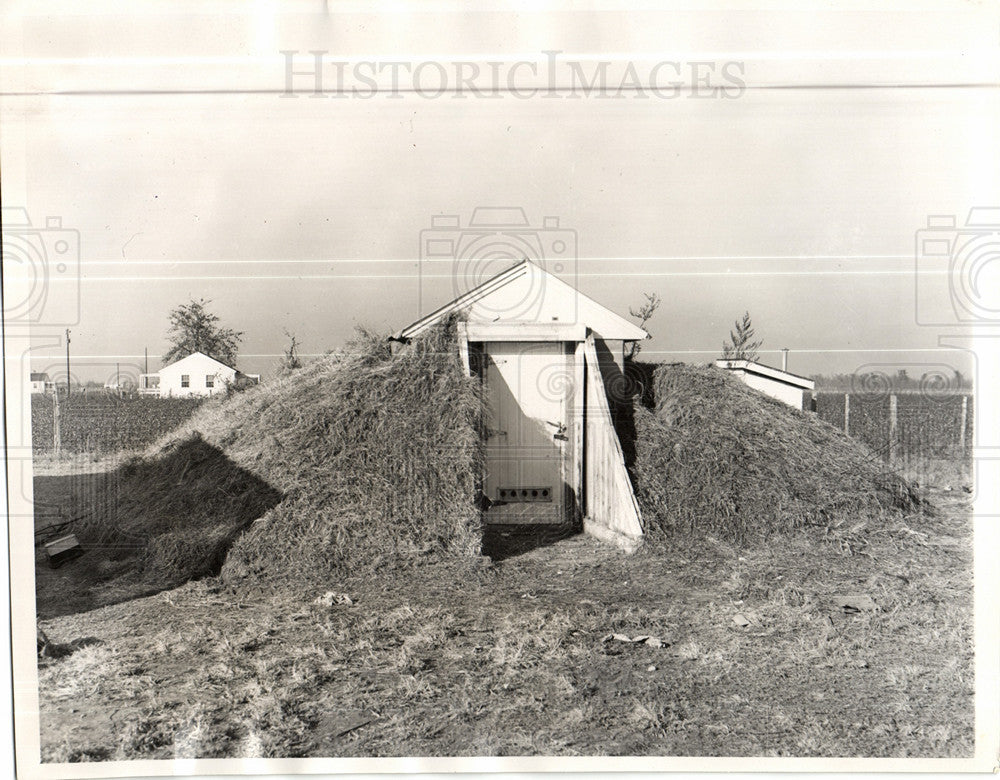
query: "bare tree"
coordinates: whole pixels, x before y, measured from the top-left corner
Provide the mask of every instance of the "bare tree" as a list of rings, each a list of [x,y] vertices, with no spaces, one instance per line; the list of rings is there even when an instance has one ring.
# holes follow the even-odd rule
[[[734,322],[735,330],[730,331],[730,343],[723,343],[723,355],[724,359],[756,361],[759,348],[763,345],[763,340],[754,340],[755,333],[749,313],[745,312],[741,321]]]
[[[289,346],[285,349],[281,367],[283,370],[288,371],[300,368],[302,364],[301,360],[298,354],[298,344],[296,335],[285,329],[284,333],[289,339]]]
[[[639,326],[645,330],[648,322],[656,312],[662,301],[658,293],[643,293],[646,301],[641,307],[630,307],[629,312],[631,316],[639,320]],[[641,350],[641,342],[637,341],[632,341],[629,346],[629,350],[625,357],[630,360],[635,358]]]

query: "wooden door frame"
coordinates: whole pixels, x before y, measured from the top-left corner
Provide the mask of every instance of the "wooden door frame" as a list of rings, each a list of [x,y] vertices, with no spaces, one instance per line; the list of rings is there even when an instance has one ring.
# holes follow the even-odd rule
[[[568,457],[560,458],[559,479],[564,487],[563,506],[564,521],[568,523],[581,523],[585,515],[586,499],[585,493],[586,365],[584,350],[587,329],[583,326],[569,326],[556,323],[549,327],[544,323],[527,327],[508,325],[504,327],[490,327],[479,324],[458,323],[459,356],[464,369],[471,376],[476,376],[484,386],[487,380],[486,343],[517,342],[531,344],[560,344],[572,378],[572,392],[567,394],[565,414],[570,435],[568,443],[570,450]],[[483,472],[479,476],[480,488],[485,496],[487,461],[483,458]],[[471,352],[478,355],[474,371],[470,356]]]

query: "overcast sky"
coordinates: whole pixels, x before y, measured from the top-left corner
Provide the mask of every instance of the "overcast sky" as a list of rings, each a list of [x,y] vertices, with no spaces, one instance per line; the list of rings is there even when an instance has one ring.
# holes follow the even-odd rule
[[[61,373],[63,321],[69,318],[78,377],[105,380],[119,362],[134,372],[148,347],[151,371],[160,366],[170,308],[193,297],[209,298],[225,324],[245,332],[240,368],[269,374],[291,331],[308,354],[339,347],[357,324],[394,331],[465,284],[466,267],[420,259],[421,235],[435,215],[459,215],[464,228],[476,206],[521,206],[543,244],[555,235],[542,220],[557,216],[572,255],[560,273],[597,300],[623,314],[649,291],[663,296],[644,353],[651,358],[707,361],[717,355],[734,319],[748,309],[765,344],[764,361],[780,365],[779,348],[791,348],[790,370],[809,375],[892,365],[971,368],[967,353],[938,348],[939,335],[960,330],[950,319],[947,273],[915,277],[914,237],[930,215],[955,215],[962,225],[970,207],[1000,205],[999,101],[995,84],[1000,23],[995,6],[986,3],[882,4],[884,11],[868,12],[766,3],[699,10],[567,10],[470,12],[453,3],[393,4],[377,15],[347,3],[325,13],[322,3],[130,4],[128,19],[91,5],[34,3],[10,6],[2,26],[0,129],[4,206],[25,206],[36,229],[51,215],[80,234],[79,318],[64,287],[51,295],[36,331],[31,369]],[[453,87],[456,62],[495,63],[505,82],[516,61],[534,62],[511,77],[524,90],[556,85],[528,97],[419,92],[314,99],[312,76],[293,77],[303,97],[284,98],[286,59],[281,50],[295,50],[295,68],[311,67],[310,50],[324,51],[324,87],[334,88],[335,63],[438,63],[417,86],[433,85],[442,71]],[[676,97],[625,90],[618,99],[571,95],[573,61],[587,75],[606,59],[615,85],[632,69],[643,80],[657,62],[673,62],[684,86]],[[745,86],[723,96],[692,98],[693,62],[706,62],[712,85],[737,85],[722,75],[727,62]],[[935,302],[934,326],[919,326],[915,300],[920,289]],[[1000,289],[996,262],[980,283]],[[548,72],[545,51],[558,51],[559,65]]]

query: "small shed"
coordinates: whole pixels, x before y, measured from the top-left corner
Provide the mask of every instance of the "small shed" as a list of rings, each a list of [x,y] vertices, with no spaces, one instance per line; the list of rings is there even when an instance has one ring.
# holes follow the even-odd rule
[[[811,396],[816,384],[813,380],[779,369],[764,365],[758,362],[744,359],[719,359],[715,361],[715,366],[732,372],[746,384],[797,409],[805,410],[810,408]]]
[[[629,550],[638,546],[642,534],[641,517],[612,415],[613,399],[607,388],[623,386],[624,343],[649,338],[644,330],[608,309],[533,262],[523,260],[393,335],[392,340],[405,343],[452,313],[462,312],[466,319],[459,323],[459,347],[466,369],[483,382],[487,403],[485,426],[486,471],[481,477],[486,524],[581,525],[584,531]]]

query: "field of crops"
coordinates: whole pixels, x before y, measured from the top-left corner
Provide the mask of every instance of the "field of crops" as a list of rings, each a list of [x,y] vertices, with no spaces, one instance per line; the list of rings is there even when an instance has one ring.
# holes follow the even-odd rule
[[[936,459],[965,460],[970,456],[973,439],[973,399],[972,395],[898,392],[896,396],[896,436],[891,437],[891,394],[850,393],[849,398],[849,434],[865,442],[874,451],[885,458],[904,462],[914,459]],[[104,393],[72,396],[60,401],[62,450],[68,453],[89,453],[103,455],[145,447],[186,420],[201,401],[188,399],[144,397],[120,397]],[[51,395],[33,395],[32,400],[32,430],[33,450],[37,453],[50,453],[53,445],[53,405]],[[845,421],[845,393],[838,391],[816,392],[816,412],[820,418],[843,430]],[[964,440],[961,434],[963,398],[966,406]]]
[[[846,404],[844,392],[816,392],[816,411],[820,418],[841,429],[845,428],[845,409],[848,417],[848,433],[864,442],[874,451],[886,459],[904,463],[918,459],[943,459],[963,461],[970,457],[973,440],[973,396],[958,393],[942,394],[907,392],[871,394],[851,393]],[[896,408],[895,432],[893,434],[892,415],[893,396]],[[965,408],[963,433],[963,403]]]
[[[60,428],[61,448],[64,453],[106,455],[145,447],[186,420],[200,404],[200,400],[147,397],[123,397],[101,392],[60,398]],[[33,451],[37,454],[51,453],[53,449],[53,400],[51,395],[34,394],[32,398],[32,437]]]

